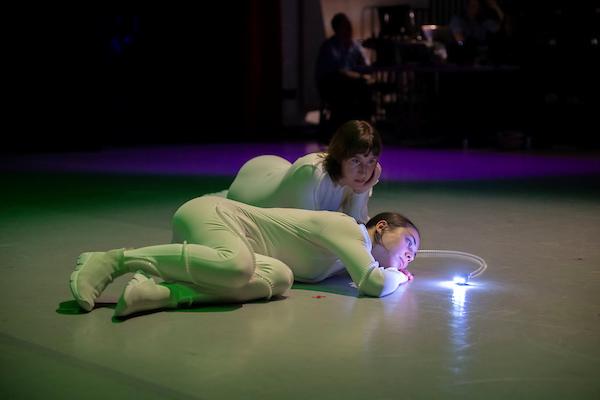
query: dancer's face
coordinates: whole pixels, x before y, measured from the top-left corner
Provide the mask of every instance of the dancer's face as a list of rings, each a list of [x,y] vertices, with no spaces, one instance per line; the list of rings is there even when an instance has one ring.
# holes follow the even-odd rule
[[[362,192],[366,183],[372,178],[378,161],[378,158],[371,153],[365,154],[357,154],[343,161],[342,162],[342,183],[352,188],[356,192]]]
[[[413,228],[403,228],[405,227],[390,228],[384,220],[377,224],[376,229],[380,237],[380,244],[373,243],[372,254],[382,267],[386,268],[390,267],[402,270],[407,268],[408,264],[413,261],[420,245],[420,238],[418,232]]]

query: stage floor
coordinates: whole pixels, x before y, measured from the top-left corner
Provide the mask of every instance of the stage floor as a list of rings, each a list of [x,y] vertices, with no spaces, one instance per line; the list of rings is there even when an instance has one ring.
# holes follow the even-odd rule
[[[282,300],[159,312],[121,321],[112,318],[115,302],[128,278],[116,279],[102,297],[104,303],[90,313],[81,313],[69,293],[68,280],[79,252],[169,243],[171,214],[190,198],[226,188],[243,162],[254,155],[268,153],[292,159],[314,148],[303,144],[243,144],[108,150],[83,153],[46,154],[6,157],[0,162],[3,191],[0,202],[0,294],[0,397],[4,399],[72,398],[99,399],[501,399],[600,399],[600,158],[592,156],[388,149],[381,158],[384,172],[370,203],[370,214],[395,209],[410,217],[422,231],[422,248],[461,250],[479,255],[489,263],[488,270],[469,287],[450,285],[453,274],[477,267],[450,259],[418,259],[411,265],[416,279],[386,298],[359,298],[344,274],[315,285],[296,284]]]

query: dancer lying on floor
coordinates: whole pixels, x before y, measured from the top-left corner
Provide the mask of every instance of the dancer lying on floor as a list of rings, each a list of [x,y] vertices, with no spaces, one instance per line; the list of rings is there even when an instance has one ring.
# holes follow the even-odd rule
[[[293,164],[278,156],[266,155],[253,158],[243,165],[225,195],[229,199],[260,207],[285,207],[318,210],[339,211],[354,217],[358,222],[365,223],[368,219],[368,202],[373,187],[378,181],[381,174],[381,167],[378,161],[382,147],[380,135],[367,121],[351,120],[342,125],[333,136],[328,147],[328,153],[312,153],[299,158]]]
[[[380,213],[363,226],[343,213],[336,212],[278,208],[259,208],[219,197],[203,196],[185,203],[173,216],[174,243],[128,250],[120,249],[103,252],[82,253],[70,280],[71,291],[81,307],[87,311],[93,310],[96,299],[113,279],[125,273],[139,271],[127,285],[116,307],[115,316],[125,316],[137,312],[167,308],[185,307],[195,303],[221,303],[244,302],[280,295],[290,288],[294,279],[303,282],[318,282],[345,268],[361,294],[378,297],[388,295],[412,277],[406,268],[414,258],[420,244],[420,235],[413,223],[398,213]],[[166,282],[157,284],[145,274],[162,278]]]

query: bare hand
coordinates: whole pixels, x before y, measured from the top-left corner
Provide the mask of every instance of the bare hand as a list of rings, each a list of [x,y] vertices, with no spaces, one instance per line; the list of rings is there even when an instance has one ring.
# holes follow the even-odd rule
[[[378,162],[370,178],[363,184],[361,189],[355,192],[359,193],[363,193],[371,190],[371,188],[379,182],[379,176],[380,178],[382,172],[382,168],[380,164]]]
[[[412,281],[414,279],[414,275],[406,269],[397,269],[401,272],[405,275],[406,275],[409,281]]]

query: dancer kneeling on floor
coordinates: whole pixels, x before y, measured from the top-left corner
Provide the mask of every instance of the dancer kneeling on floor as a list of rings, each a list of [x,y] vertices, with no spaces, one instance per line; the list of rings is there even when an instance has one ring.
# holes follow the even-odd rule
[[[389,295],[413,276],[406,270],[420,246],[420,234],[412,222],[398,213],[380,213],[363,226],[344,213],[281,208],[260,208],[219,197],[204,196],[191,200],[180,207],[173,217],[174,243],[127,250],[121,249],[80,254],[75,271],[71,275],[70,288],[79,305],[87,311],[93,310],[96,299],[113,279],[128,272],[137,272],[128,284],[120,298],[115,311],[115,316],[126,316],[138,312],[168,308],[186,307],[195,304],[244,302],[281,295],[290,288],[294,280],[302,282],[319,282],[345,268],[361,294],[378,297]],[[148,275],[159,277],[165,281],[157,285]]]
[[[378,183],[382,170],[378,161],[382,147],[381,136],[367,121],[351,120],[342,125],[336,132],[330,141],[327,153],[311,153],[299,158],[292,164],[279,156],[265,155],[252,158],[242,166],[228,190],[220,193],[230,199],[260,207],[285,207],[315,210],[339,211],[354,217],[358,222],[366,223],[368,219],[368,201],[372,193],[372,188]]]

